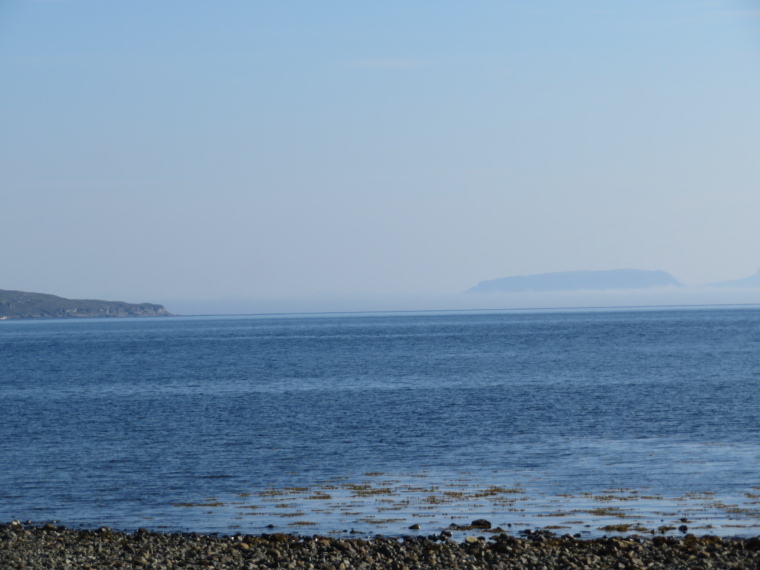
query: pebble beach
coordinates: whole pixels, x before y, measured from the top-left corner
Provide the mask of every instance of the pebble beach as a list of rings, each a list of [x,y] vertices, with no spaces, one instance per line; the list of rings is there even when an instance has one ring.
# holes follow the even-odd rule
[[[760,538],[724,538],[708,535],[607,537],[579,540],[571,535],[560,536],[547,531],[526,531],[519,538],[505,533],[480,536],[475,529],[461,541],[454,541],[446,531],[436,535],[408,537],[338,538],[276,534],[217,536],[192,533],[162,533],[140,529],[130,533],[118,532],[105,527],[91,530],[70,529],[52,524],[34,525],[14,521],[0,525],[0,568],[24,570],[121,568],[162,570],[181,569],[232,569],[297,568],[334,570],[371,569],[411,570],[433,568],[468,569],[497,569],[650,568],[654,569],[701,568],[760,568]]]

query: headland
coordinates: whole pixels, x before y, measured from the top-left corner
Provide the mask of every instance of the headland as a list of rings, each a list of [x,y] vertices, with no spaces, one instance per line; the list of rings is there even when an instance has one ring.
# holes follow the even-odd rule
[[[11,290],[0,290],[0,319],[38,319],[63,318],[139,317],[172,316],[161,304],[143,303],[137,304],[118,301],[86,300],[67,299],[53,295]]]

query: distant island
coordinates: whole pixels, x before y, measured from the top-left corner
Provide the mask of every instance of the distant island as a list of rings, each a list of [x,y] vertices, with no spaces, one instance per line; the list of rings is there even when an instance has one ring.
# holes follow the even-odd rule
[[[760,287],[760,269],[757,273],[751,276],[734,280],[709,284],[708,287],[716,287],[739,288],[756,288]]]
[[[623,290],[646,289],[660,287],[682,287],[680,283],[666,271],[655,271],[632,269],[620,269],[601,271],[571,271],[508,277],[484,281],[465,292],[471,293],[520,292],[563,292],[587,290]]]
[[[9,290],[0,290],[0,319],[86,318],[101,317],[143,317],[172,316],[162,305],[146,303],[136,304],[114,301],[90,300],[77,300],[67,299],[53,295]]]

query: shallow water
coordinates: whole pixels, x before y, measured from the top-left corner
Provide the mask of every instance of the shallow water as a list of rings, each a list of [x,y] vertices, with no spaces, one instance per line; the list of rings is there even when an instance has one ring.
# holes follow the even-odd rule
[[[596,536],[609,524],[629,524],[647,529],[684,524],[716,534],[756,534],[760,427],[760,309],[729,309],[190,318],[67,321],[3,321],[0,325],[0,519],[58,520],[70,525],[159,528],[208,532],[263,532],[268,528],[308,534],[355,529],[365,533],[403,534],[415,522],[425,534],[483,517],[510,531],[547,526]],[[492,488],[511,490],[477,496]]]

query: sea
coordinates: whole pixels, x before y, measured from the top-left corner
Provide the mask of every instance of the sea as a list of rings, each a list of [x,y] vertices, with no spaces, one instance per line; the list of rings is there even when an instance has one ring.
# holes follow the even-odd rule
[[[760,307],[726,307],[179,317],[131,319],[8,320],[0,322],[0,521],[53,522],[71,527],[231,534],[284,532],[304,535],[387,536],[430,535],[449,529],[456,536],[467,534],[472,520],[487,519],[494,532],[520,533],[538,529],[586,537],[620,534],[681,534],[760,535]]]

